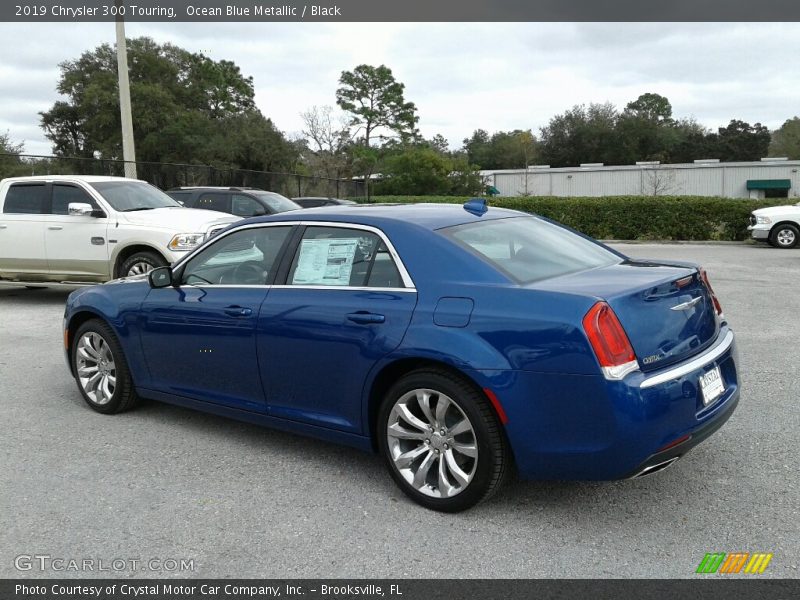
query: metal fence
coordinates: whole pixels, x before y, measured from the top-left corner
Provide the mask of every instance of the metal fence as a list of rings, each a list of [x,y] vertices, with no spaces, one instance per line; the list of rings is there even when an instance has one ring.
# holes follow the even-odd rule
[[[205,165],[136,161],[137,177],[165,190],[183,186],[234,186],[259,188],[279,193],[288,197],[313,196],[347,198],[364,196],[364,183],[360,181],[287,173],[226,168]],[[0,177],[31,175],[53,175],[57,174],[125,176],[125,161],[104,159],[23,154],[17,155],[0,153]]]

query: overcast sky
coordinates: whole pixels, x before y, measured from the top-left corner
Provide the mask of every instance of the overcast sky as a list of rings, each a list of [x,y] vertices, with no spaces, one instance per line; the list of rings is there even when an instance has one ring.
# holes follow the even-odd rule
[[[788,118],[800,114],[800,64],[793,49],[800,32],[800,23],[745,24],[570,24],[467,24],[463,23],[333,24],[299,23],[248,24],[127,23],[127,37],[147,36],[238,64],[244,74],[254,77],[257,105],[285,134],[299,134],[303,127],[298,113],[314,105],[334,105],[339,73],[362,63],[389,65],[397,79],[406,85],[406,99],[417,103],[422,135],[444,134],[454,149],[477,127],[490,131],[532,128],[536,133],[552,116],[577,104],[609,101],[620,107],[645,92],[655,92],[670,98],[675,117],[693,117],[711,129],[727,124],[732,117],[777,128]],[[0,132],[9,131],[14,141],[24,141],[27,153],[48,154],[51,149],[39,125],[38,111],[47,110],[57,98],[58,64],[114,39],[114,24],[1,24],[0,29]]]

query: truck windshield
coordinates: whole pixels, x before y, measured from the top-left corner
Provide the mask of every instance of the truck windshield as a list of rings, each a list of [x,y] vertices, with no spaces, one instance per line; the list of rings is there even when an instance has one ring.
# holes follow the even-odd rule
[[[279,194],[272,192],[253,191],[252,194],[259,198],[269,206],[275,213],[296,210],[300,209],[301,207],[293,201]]]
[[[182,207],[179,203],[168,196],[163,192],[151,185],[143,182],[133,181],[110,181],[91,183],[92,187],[96,189],[111,206],[115,210],[119,212],[128,212],[168,207]]]

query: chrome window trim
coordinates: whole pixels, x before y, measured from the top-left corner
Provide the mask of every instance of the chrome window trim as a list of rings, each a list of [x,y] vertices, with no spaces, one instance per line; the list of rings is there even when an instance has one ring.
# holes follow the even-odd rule
[[[702,354],[686,363],[685,363],[643,380],[640,385],[640,389],[645,389],[671,381],[682,377],[716,360],[731,348],[735,337],[732,330],[728,330],[723,340]]]
[[[356,286],[345,286],[305,285],[281,285],[270,286],[276,289],[299,289],[322,290],[366,291],[369,292],[384,292],[417,293],[416,288],[402,287],[404,288],[382,287]]]
[[[383,231],[373,226],[346,222],[306,221],[300,220],[296,221],[279,221],[263,223],[255,223],[235,228],[224,233],[216,234],[208,246],[204,244],[192,250],[172,265],[173,271],[182,266],[184,262],[191,260],[196,254],[229,235],[246,229],[283,226],[332,227],[343,229],[355,229],[373,233],[379,237],[386,246],[400,274],[404,287],[392,288],[384,288],[352,286],[312,286],[290,285],[276,285],[270,287],[288,287],[298,289],[335,289],[393,291],[416,291],[416,287],[410,275],[391,242]],[[221,287],[212,285],[207,287]]]

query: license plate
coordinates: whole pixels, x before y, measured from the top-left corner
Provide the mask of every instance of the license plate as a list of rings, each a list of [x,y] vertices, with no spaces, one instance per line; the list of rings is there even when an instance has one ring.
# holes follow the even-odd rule
[[[700,386],[703,398],[704,405],[709,405],[723,394],[725,388],[719,367],[715,367],[710,371],[700,377]]]

